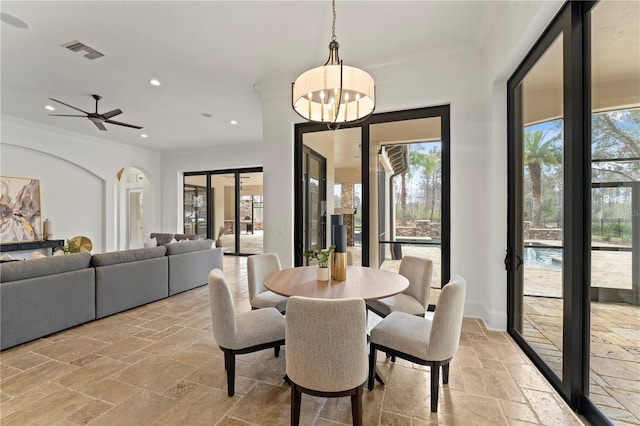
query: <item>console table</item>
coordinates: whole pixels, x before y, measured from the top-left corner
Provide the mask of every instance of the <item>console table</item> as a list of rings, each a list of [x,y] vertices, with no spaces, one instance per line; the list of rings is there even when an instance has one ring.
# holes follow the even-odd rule
[[[0,252],[26,251],[31,250],[42,249],[46,249],[50,248],[53,250],[56,248],[61,248],[64,246],[65,240],[47,240],[45,241],[15,242],[5,243],[0,244]]]

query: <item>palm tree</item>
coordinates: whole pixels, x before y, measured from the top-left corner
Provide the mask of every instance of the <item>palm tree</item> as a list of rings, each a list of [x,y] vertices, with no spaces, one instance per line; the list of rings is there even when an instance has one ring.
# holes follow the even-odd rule
[[[555,165],[560,164],[561,158],[561,153],[559,147],[554,143],[561,138],[561,133],[551,138],[545,139],[546,133],[542,130],[536,130],[534,131],[525,131],[524,138],[524,165],[528,168],[531,180],[533,203],[533,227],[538,227],[542,225],[541,214],[541,170],[543,165]]]

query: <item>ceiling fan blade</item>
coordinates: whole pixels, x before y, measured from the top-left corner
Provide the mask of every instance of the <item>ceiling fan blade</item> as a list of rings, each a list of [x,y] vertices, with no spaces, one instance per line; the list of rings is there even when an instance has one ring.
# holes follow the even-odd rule
[[[105,131],[107,130],[105,126],[100,122],[92,121],[96,126],[96,128],[97,126],[100,130]]]
[[[56,116],[73,117],[77,117],[86,118],[86,115],[77,115],[59,114],[49,114],[49,116]]]
[[[109,120],[105,120],[104,122],[117,125],[124,126],[136,129],[142,129],[143,127],[125,123],[117,121]]]
[[[90,114],[89,113],[85,111],[73,106],[55,99],[51,98],[48,98],[51,100],[66,106],[68,107],[84,113],[86,114]]]
[[[105,119],[108,119],[117,115],[122,114],[122,112],[120,109],[117,109],[101,114]]]

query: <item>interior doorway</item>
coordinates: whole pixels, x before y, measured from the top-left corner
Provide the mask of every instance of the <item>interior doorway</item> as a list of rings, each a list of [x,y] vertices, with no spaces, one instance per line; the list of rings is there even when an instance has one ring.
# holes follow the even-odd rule
[[[128,190],[127,217],[128,224],[127,243],[128,248],[138,248],[143,247],[144,236],[143,233],[143,190],[139,188]]]
[[[118,213],[117,218],[117,247],[121,250],[136,248],[143,248],[144,239],[148,237],[151,231],[148,227],[148,218],[145,217],[145,203],[148,203],[149,186],[149,182],[146,175],[139,169],[135,167],[124,167],[117,172],[116,177],[117,200],[116,204]]]

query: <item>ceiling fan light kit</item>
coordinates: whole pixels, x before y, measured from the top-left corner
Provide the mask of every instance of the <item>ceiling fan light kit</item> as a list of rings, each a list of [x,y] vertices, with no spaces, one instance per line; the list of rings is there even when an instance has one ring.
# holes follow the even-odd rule
[[[300,75],[292,85],[292,107],[301,116],[307,120],[313,122],[326,123],[330,129],[336,130],[343,123],[353,123],[363,121],[375,111],[375,86],[373,78],[365,71],[351,66],[344,66],[338,55],[339,44],[336,39],[335,30],[336,13],[335,8],[335,0],[331,4],[333,10],[332,37],[329,46],[329,58],[324,65],[307,71]]]
[[[106,112],[102,114],[98,113],[98,103],[101,98],[101,96],[95,94],[91,96],[95,99],[95,112],[93,113],[88,112],[53,98],[48,98],[51,100],[83,113],[86,115],[54,114],[49,114],[50,116],[77,117],[88,118],[96,127],[102,131],[106,131],[107,130],[103,123],[111,124],[138,129],[142,129],[143,127],[118,121],[112,120],[110,119],[117,115],[122,114],[122,110],[116,109]]]

